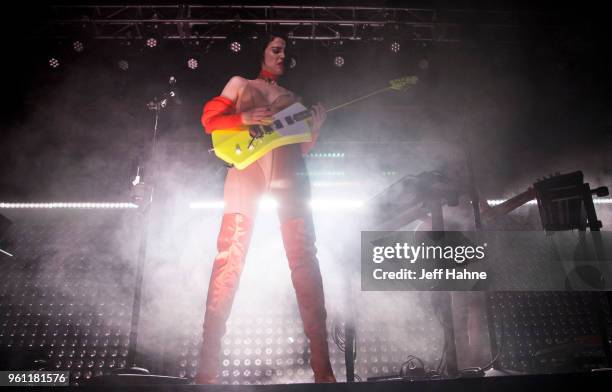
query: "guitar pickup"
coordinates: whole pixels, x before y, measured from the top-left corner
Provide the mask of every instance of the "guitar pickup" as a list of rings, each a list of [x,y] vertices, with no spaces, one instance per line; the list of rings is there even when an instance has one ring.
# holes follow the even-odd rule
[[[273,124],[274,124],[274,128],[277,129],[282,129],[284,126],[281,120],[275,120]]]
[[[289,125],[291,125],[295,123],[295,122],[291,116],[287,116],[285,119],[286,123]]]
[[[274,130],[274,128],[272,126],[268,125],[264,125],[263,128],[265,133],[268,134],[273,132]]]

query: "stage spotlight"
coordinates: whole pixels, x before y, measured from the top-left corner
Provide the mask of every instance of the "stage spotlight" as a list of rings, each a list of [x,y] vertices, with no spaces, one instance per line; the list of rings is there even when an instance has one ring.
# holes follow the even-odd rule
[[[418,67],[422,70],[425,70],[429,68],[429,61],[425,58],[421,58],[418,63]]]
[[[290,69],[294,69],[295,68],[297,64],[297,60],[293,57],[292,56],[289,60],[289,67]]]
[[[124,59],[120,60],[119,60],[117,64],[118,68],[123,71],[127,71],[129,68],[129,64],[127,60],[122,60]]]
[[[150,48],[153,48],[157,46],[157,39],[151,37],[146,40],[146,46]]]
[[[345,62],[344,57],[340,56],[336,56],[334,59],[334,65],[339,68],[344,66]]]
[[[238,41],[232,41],[229,46],[230,50],[234,53],[238,53],[241,51],[242,47],[241,43]]]
[[[399,42],[395,41],[391,43],[390,48],[391,52],[394,53],[398,53],[400,51],[401,47]]]
[[[194,58],[189,58],[187,65],[189,69],[194,70],[198,68],[198,61]]]
[[[49,66],[52,68],[58,68],[60,64],[59,60],[53,57],[49,59]]]
[[[73,48],[75,52],[79,53],[83,52],[84,48],[84,46],[82,42],[77,40],[73,42]]]

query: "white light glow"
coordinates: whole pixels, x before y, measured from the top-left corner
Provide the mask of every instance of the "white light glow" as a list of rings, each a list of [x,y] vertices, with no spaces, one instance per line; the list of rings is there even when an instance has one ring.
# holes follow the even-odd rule
[[[363,207],[364,202],[360,200],[342,199],[313,199],[310,203],[311,208],[314,210],[342,209],[357,209]]]
[[[194,202],[190,203],[190,208],[193,209],[223,209],[225,205],[224,201],[206,201],[202,202]]]
[[[278,202],[272,198],[268,197],[262,197],[259,202],[259,206],[265,209],[276,209],[278,206]]]

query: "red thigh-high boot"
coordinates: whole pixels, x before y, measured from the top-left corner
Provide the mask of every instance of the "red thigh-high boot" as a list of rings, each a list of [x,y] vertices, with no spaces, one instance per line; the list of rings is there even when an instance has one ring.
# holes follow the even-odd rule
[[[226,330],[226,322],[229,317],[234,297],[239,284],[239,280],[244,264],[252,232],[252,223],[251,219],[241,214],[224,214],[217,242],[218,253],[214,261],[208,291],[203,329],[203,341],[199,367],[195,382],[199,384],[214,384],[218,382],[219,362],[219,356],[221,345],[221,340]]]
[[[311,366],[314,372],[315,382],[336,382],[330,362],[327,339],[326,320],[326,314],[322,281],[316,253],[314,228],[311,221],[298,218],[284,222],[281,226],[282,235],[291,273],[291,278],[296,294],[300,313],[303,323],[305,333],[310,342],[311,356]]]

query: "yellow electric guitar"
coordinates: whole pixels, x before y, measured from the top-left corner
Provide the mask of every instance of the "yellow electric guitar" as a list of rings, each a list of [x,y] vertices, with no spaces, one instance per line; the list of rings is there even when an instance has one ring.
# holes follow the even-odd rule
[[[285,145],[311,141],[311,127],[308,121],[312,112],[299,102],[288,107],[274,115],[272,125],[255,125],[250,127],[246,126],[238,128],[213,131],[212,135],[213,149],[217,157],[241,170],[245,168],[273,149]],[[328,113],[382,92],[391,90],[401,91],[417,83],[418,79],[415,75],[391,80],[388,86],[331,108],[327,110]],[[251,134],[257,134],[262,136],[252,138]]]

